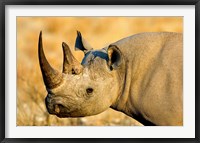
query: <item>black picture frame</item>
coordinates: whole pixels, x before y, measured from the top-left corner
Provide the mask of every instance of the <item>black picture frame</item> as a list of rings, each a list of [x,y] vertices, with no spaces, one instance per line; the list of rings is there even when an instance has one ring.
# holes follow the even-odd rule
[[[0,56],[1,60],[0,65],[0,79],[1,83],[0,90],[1,91],[0,98],[0,141],[3,143],[7,143],[30,142],[35,142],[42,143],[49,142],[47,143],[56,142],[68,142],[72,143],[79,142],[95,142],[102,143],[113,142],[117,143],[122,142],[126,143],[133,142],[141,143],[144,142],[164,142],[191,143],[195,143],[200,142],[200,137],[199,126],[200,116],[199,112],[200,107],[199,96],[199,89],[198,87],[200,79],[199,76],[199,62],[200,34],[200,0],[122,0],[124,1],[117,0],[113,1],[109,0],[83,0],[85,1],[77,0],[55,0],[57,1],[49,0],[0,0],[0,26],[1,24],[0,33],[1,33],[0,38]],[[5,75],[6,77],[5,68],[5,5],[195,5],[195,74],[195,130],[195,138],[189,139],[191,138],[167,138],[169,139],[163,138],[134,138],[124,139],[120,138],[100,139],[82,139],[84,138],[74,139],[70,138],[66,139],[62,138],[63,139],[52,139],[48,138],[44,139],[38,138],[30,138],[26,139],[20,138],[19,139],[13,138],[5,138],[5,90],[6,86]]]

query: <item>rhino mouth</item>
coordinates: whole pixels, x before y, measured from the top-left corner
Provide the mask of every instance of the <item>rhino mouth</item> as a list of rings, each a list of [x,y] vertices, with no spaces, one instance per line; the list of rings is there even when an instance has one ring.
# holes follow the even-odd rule
[[[70,109],[65,106],[61,104],[56,104],[52,105],[47,105],[47,109],[49,113],[50,114],[55,115],[61,118],[70,117],[74,114],[72,113],[76,113],[77,110],[75,109],[71,109],[70,107]]]
[[[78,112],[81,112],[77,109],[71,109],[70,111],[70,109],[66,107],[61,104],[56,104],[54,107],[54,115],[55,115],[60,118],[64,118],[71,117],[69,118],[78,117],[84,117]]]

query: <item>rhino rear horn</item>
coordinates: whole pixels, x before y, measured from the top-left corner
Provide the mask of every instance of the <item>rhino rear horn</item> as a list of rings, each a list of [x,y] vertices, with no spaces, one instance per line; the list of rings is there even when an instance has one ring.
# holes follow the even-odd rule
[[[91,45],[90,47],[90,44],[84,39],[79,31],[77,31],[77,36],[75,44],[75,50],[80,50],[84,52],[85,53],[89,52],[88,51],[93,49]]]
[[[82,72],[83,68],[82,66],[76,59],[73,55],[68,45],[64,42],[62,43],[63,53],[63,59],[64,57],[63,64],[63,73],[68,74],[80,74]]]
[[[52,68],[51,66],[48,62],[46,58],[43,50],[42,35],[42,31],[41,31],[39,36],[38,49],[39,62],[43,78],[43,80],[47,88],[51,89],[57,87],[62,81],[62,73],[59,72]]]

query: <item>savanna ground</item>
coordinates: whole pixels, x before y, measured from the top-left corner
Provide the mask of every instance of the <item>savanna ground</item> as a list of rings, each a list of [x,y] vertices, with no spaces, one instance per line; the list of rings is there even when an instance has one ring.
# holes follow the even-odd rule
[[[110,109],[98,115],[81,118],[59,118],[53,115],[49,115],[46,109],[44,100],[47,93],[44,85],[39,65],[37,48],[38,50],[38,36],[41,29],[43,32],[43,38],[44,50],[48,60],[53,67],[61,71],[62,67],[63,56],[61,44],[64,40],[71,48],[72,52],[80,62],[83,57],[83,53],[79,51],[74,52],[74,46],[76,35],[76,31],[79,30],[83,36],[93,47],[97,49],[123,38],[137,33],[146,32],[160,32],[164,31],[173,32],[183,32],[183,17],[17,17],[17,126],[95,126],[132,126],[136,125],[140,127],[140,123],[122,113]]]

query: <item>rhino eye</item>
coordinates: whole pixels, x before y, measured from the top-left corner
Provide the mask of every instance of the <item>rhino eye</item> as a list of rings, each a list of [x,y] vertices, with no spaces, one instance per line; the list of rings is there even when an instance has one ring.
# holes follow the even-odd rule
[[[87,88],[86,91],[89,95],[90,94],[93,92],[93,88]]]

